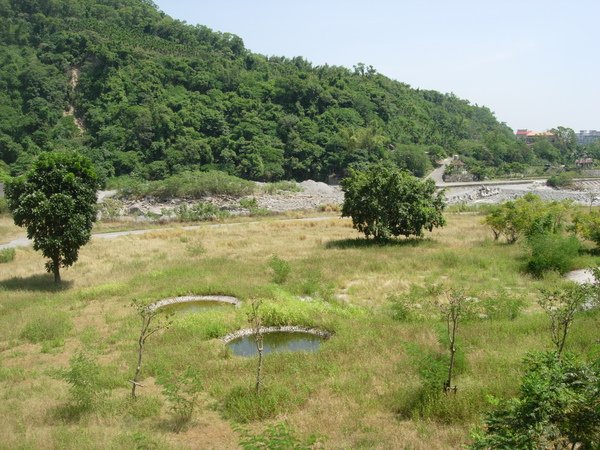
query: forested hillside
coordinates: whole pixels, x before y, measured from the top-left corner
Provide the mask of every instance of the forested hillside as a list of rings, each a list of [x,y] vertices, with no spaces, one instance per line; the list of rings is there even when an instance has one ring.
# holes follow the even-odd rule
[[[386,158],[421,175],[436,156],[460,152],[507,172],[515,165],[529,163],[535,156],[526,145],[517,142],[508,127],[499,123],[489,109],[475,106],[452,95],[413,89],[376,72],[372,67],[359,64],[353,70],[329,66],[313,66],[303,58],[264,57],[246,49],[241,38],[231,34],[214,32],[203,26],[191,26],[163,14],[149,0],[0,0],[0,155],[3,172],[21,173],[39,151],[61,148],[76,148],[93,158],[103,177],[131,174],[150,179],[160,179],[183,170],[216,169],[254,180],[300,179],[325,179],[330,173],[343,173],[346,167]]]

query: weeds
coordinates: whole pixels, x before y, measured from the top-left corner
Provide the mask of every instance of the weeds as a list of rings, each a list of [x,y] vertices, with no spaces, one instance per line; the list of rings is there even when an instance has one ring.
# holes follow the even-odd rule
[[[272,277],[272,281],[277,284],[283,284],[287,279],[291,271],[291,267],[289,263],[275,255],[270,258],[269,265],[273,273]]]
[[[173,432],[180,433],[191,422],[194,410],[196,406],[199,393],[201,389],[201,384],[196,372],[188,367],[184,372],[172,377],[167,381],[163,383],[163,392],[168,401],[171,414]]]
[[[63,412],[68,418],[77,419],[83,414],[92,411],[103,397],[104,391],[100,383],[100,367],[92,357],[82,352],[75,355],[70,361],[69,369],[63,372],[63,379],[69,383],[70,400]]]
[[[16,252],[14,248],[8,248],[4,249],[0,249],[0,263],[7,263],[13,261],[15,258]]]
[[[247,430],[243,429],[237,429],[241,435],[239,444],[245,450],[258,450],[262,449],[277,450],[309,450],[314,448],[318,441],[318,439],[315,435],[311,435],[308,439],[304,440],[297,437],[290,425],[284,422],[280,422],[273,425],[269,425],[262,433],[254,434]]]
[[[35,317],[28,322],[23,329],[20,336],[32,343],[47,343],[52,347],[63,346],[64,340],[72,329],[72,323],[67,313],[63,312],[52,311]]]
[[[183,204],[174,209],[173,213],[178,221],[183,222],[210,221],[223,219],[229,217],[229,212],[221,209],[211,203],[205,202],[201,202],[190,206]]]

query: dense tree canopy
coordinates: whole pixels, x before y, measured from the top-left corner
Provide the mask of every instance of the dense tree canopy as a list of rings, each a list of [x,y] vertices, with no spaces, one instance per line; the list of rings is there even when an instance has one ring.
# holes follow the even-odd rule
[[[25,175],[11,180],[6,187],[6,197],[16,225],[26,227],[28,239],[33,239],[34,250],[41,250],[44,256],[50,259],[46,266],[47,270],[54,274],[55,282],[60,282],[60,268],[70,266],[77,261],[79,248],[90,240],[93,223],[96,219],[96,191],[99,187],[98,178],[89,159],[71,152],[41,153],[31,168]]]
[[[422,155],[432,158],[461,151],[492,168],[504,163],[525,162],[532,156],[525,145],[517,142],[508,126],[498,123],[489,109],[471,105],[453,95],[415,89],[377,73],[372,67],[359,64],[353,70],[330,66],[313,66],[302,58],[267,57],[249,52],[239,37],[174,20],[145,0],[0,0],[0,163],[14,174],[22,173],[40,151],[68,148],[80,150],[94,161],[102,177],[132,173],[148,179],[158,179],[188,169],[216,169],[255,180],[325,178],[331,174],[385,159],[421,174],[427,162]]]
[[[376,165],[364,171],[355,171],[351,170],[349,176],[342,181],[342,186],[345,196],[342,212],[342,217],[351,217],[354,228],[365,234],[367,238],[371,236],[376,239],[385,239],[395,236],[422,236],[424,229],[430,231],[435,227],[445,226],[445,220],[442,213],[444,208],[444,197],[442,192],[435,193],[435,183],[431,180],[420,180],[406,172],[380,165]]]

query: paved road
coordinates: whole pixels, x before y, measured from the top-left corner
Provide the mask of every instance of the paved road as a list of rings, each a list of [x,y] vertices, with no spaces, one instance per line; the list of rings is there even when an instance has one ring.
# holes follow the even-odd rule
[[[443,179],[443,175],[446,167],[452,160],[451,156],[450,158],[443,159],[440,166],[435,169],[430,173],[426,177],[426,179],[433,179],[436,184],[436,186],[441,187],[446,184]]]

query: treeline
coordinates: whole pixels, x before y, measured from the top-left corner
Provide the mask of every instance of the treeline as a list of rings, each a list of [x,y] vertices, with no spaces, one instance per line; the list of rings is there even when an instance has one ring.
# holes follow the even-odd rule
[[[517,164],[530,164],[538,157],[528,146],[515,140],[511,130],[497,121],[489,109],[476,106],[451,94],[417,90],[379,74],[372,67],[359,64],[353,70],[331,66],[314,66],[302,58],[267,57],[249,52],[237,35],[214,32],[203,26],[191,26],[163,14],[149,0],[0,0],[0,156],[3,172],[22,173],[41,150],[73,148],[91,157],[104,177],[132,174],[147,179],[159,179],[188,170],[219,170],[248,179],[261,180],[298,179],[326,179],[329,174],[344,174],[347,168],[385,160],[421,176],[434,160],[448,154],[462,153],[480,165],[497,169]]]

